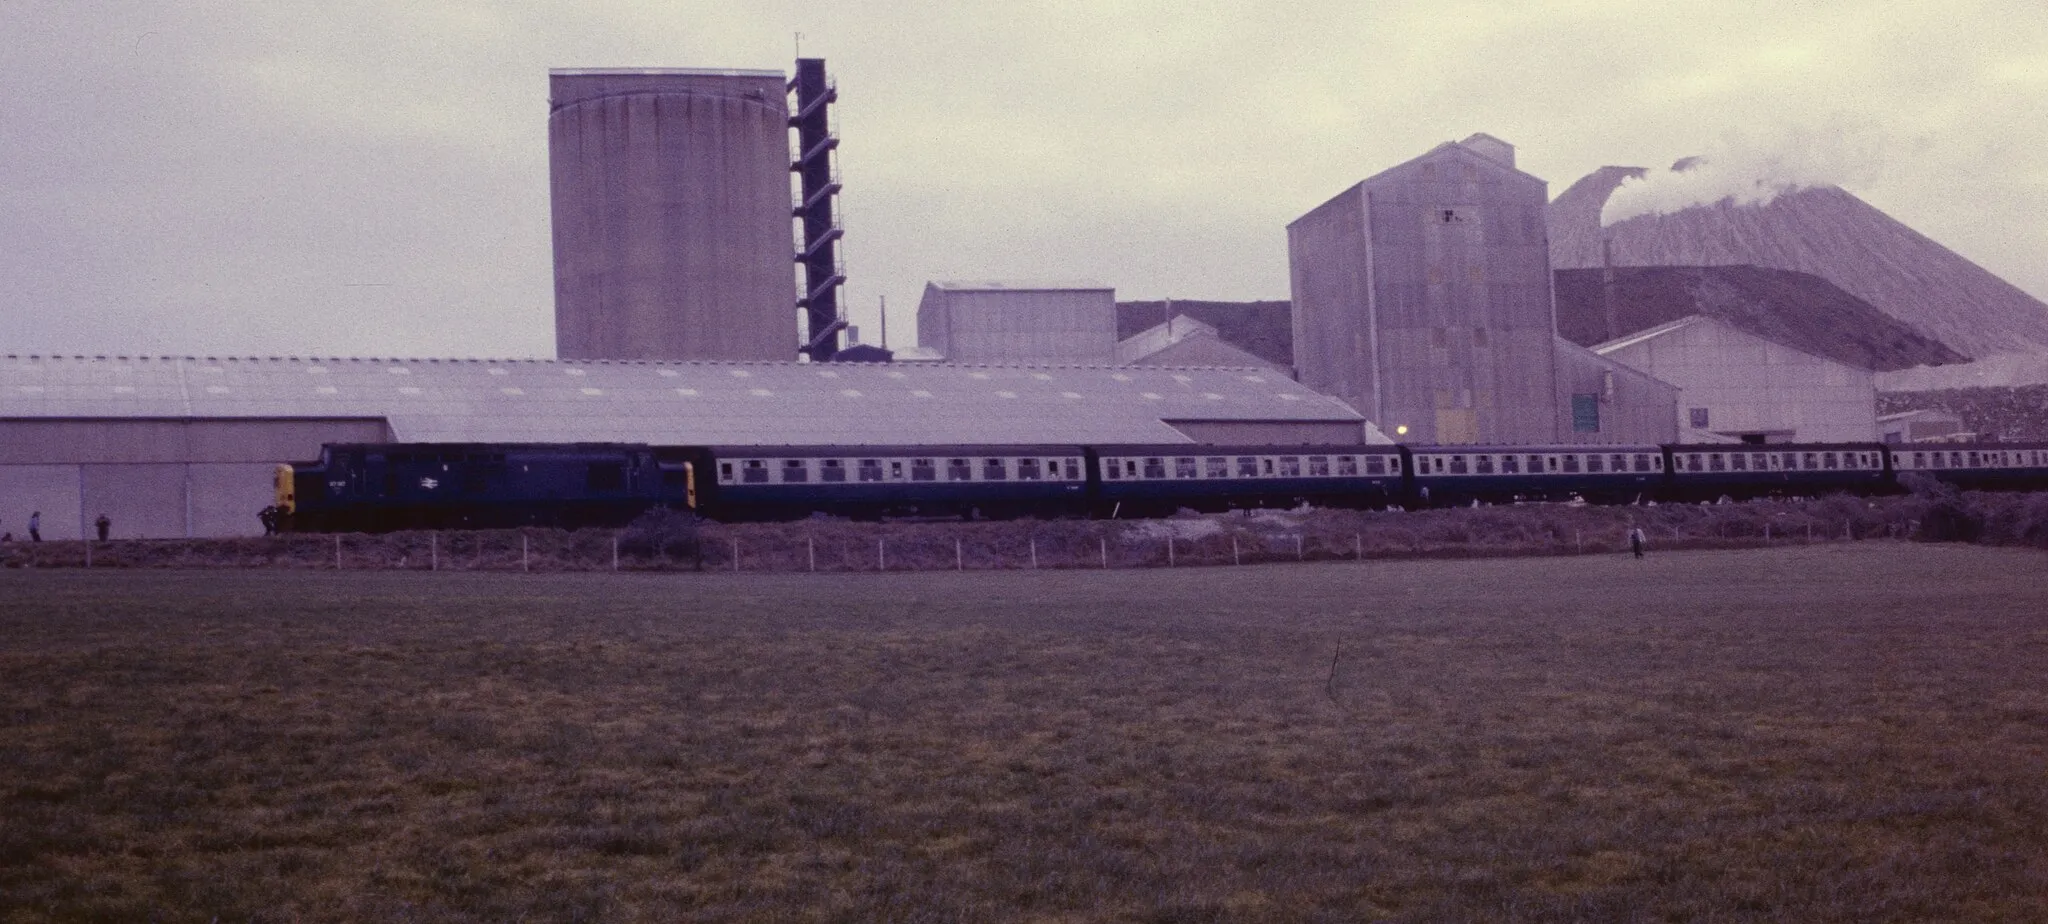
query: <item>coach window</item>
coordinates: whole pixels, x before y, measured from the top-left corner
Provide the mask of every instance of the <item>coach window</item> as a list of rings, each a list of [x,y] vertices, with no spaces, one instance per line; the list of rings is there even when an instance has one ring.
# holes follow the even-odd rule
[[[1474,457],[1474,469],[1476,474],[1489,475],[1494,473],[1494,456],[1482,454]]]
[[[1017,461],[1017,480],[1024,480],[1035,481],[1040,479],[1040,460],[1036,458],[1022,458]]]
[[[1975,468],[1980,466],[1981,462],[1979,453],[1975,451],[1970,451],[1967,456],[1968,462],[1968,467]]]
[[[1261,468],[1261,472],[1264,477],[1272,477],[1275,473],[1275,460],[1271,457],[1260,457]]]
[[[1748,454],[1744,453],[1734,453],[1729,456],[1729,468],[1733,471],[1743,471],[1747,470],[1747,464]]]
[[[1102,466],[1104,479],[1115,480],[1120,479],[1122,470],[1121,461],[1116,459],[1105,459]]]
[[[1704,471],[1703,458],[1702,454],[1692,453],[1685,457],[1685,470],[1691,472],[1700,472]]]
[[[1725,471],[1726,468],[1723,454],[1719,453],[1708,454],[1708,466],[1710,471],[1717,472]]]
[[[1385,461],[1382,457],[1374,456],[1367,456],[1365,462],[1365,468],[1366,474],[1375,476],[1387,474]]]
[[[911,462],[911,481],[935,481],[937,476],[936,460],[928,458],[913,458]]]
[[[1539,455],[1529,455],[1525,458],[1527,463],[1526,468],[1527,473],[1533,475],[1542,474],[1545,470],[1544,457]]]
[[[1174,465],[1174,478],[1192,479],[1199,477],[1197,460],[1193,457],[1176,457]]]
[[[768,479],[768,469],[765,460],[745,460],[742,472],[742,480],[747,483],[766,483]]]
[[[1931,467],[1937,469],[1946,468],[1946,454],[1940,451],[1930,452]]]
[[[1913,452],[1911,459],[1911,466],[1916,469],[1927,467],[1926,460],[1926,452]]]
[[[1387,469],[1389,474],[1398,475],[1402,473],[1403,463],[1399,457],[1391,457],[1387,459]]]
[[[1204,457],[1204,477],[1211,479],[1223,479],[1229,477],[1229,460],[1224,457]]]
[[[1452,455],[1449,459],[1449,472],[1452,474],[1468,474],[1468,465],[1466,456],[1462,455]]]
[[[1580,457],[1576,454],[1567,454],[1562,457],[1563,467],[1563,471],[1569,473],[1578,473],[1580,470]]]
[[[1336,472],[1341,477],[1350,477],[1359,475],[1358,459],[1354,456],[1338,456],[1336,462]]]
[[[721,462],[719,465],[719,481],[723,484],[729,484],[733,482],[733,466],[731,462]]]
[[[1838,468],[1837,452],[1826,452],[1822,454],[1822,468],[1829,470],[1834,470]]]
[[[1330,473],[1329,459],[1325,456],[1309,456],[1307,460],[1307,474],[1312,477],[1327,477]]]
[[[1519,457],[1512,454],[1504,454],[1500,460],[1500,472],[1504,474],[1518,474],[1520,470],[1519,461]]]
[[[881,461],[877,459],[860,459],[857,464],[858,480],[864,482],[878,482],[883,480]]]
[[[1302,471],[1300,457],[1284,456],[1278,459],[1280,477],[1299,477]]]
[[[783,460],[781,480],[785,483],[799,483],[808,481],[808,468],[805,460]]]
[[[1244,478],[1255,478],[1259,475],[1258,460],[1254,457],[1237,457],[1236,462],[1237,477]]]
[[[1599,473],[1603,471],[1603,457],[1597,453],[1592,453],[1587,455],[1585,460],[1586,466],[1587,473]]]
[[[1007,480],[1007,467],[1004,459],[997,458],[984,458],[982,469],[982,479],[986,481],[996,481]]]
[[[835,459],[821,460],[820,467],[820,480],[824,482],[846,482],[846,470],[843,460]]]
[[[1143,467],[1143,477],[1150,479],[1162,479],[1166,477],[1165,463],[1163,457],[1145,457]]]
[[[1609,471],[1620,473],[1628,471],[1628,461],[1625,455],[1617,453],[1613,454],[1609,457]]]

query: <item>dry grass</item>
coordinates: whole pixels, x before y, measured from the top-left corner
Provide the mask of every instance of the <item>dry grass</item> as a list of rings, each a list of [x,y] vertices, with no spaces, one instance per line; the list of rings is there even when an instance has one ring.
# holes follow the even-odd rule
[[[1239,920],[2038,920],[2048,882],[2048,596],[2037,551],[1859,542],[1755,551],[1184,570],[798,575],[555,575],[41,570],[0,574],[0,920],[1234,921]]]

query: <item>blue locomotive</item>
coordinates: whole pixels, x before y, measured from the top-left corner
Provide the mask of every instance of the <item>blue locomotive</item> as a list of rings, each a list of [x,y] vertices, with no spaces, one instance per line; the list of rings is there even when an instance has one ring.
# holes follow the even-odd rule
[[[1920,472],[1970,490],[2048,488],[2048,444],[1913,445],[1837,444],[1570,446],[1285,446],[1137,445],[690,447],[589,443],[585,444],[329,444],[318,461],[278,467],[275,489],[287,528],[303,531],[386,531],[395,529],[618,526],[654,506],[689,510],[720,521],[785,520],[820,514],[859,518],[1157,516],[1185,508],[1204,511],[1301,505],[1359,508],[1412,507],[1577,499],[1603,504],[1897,491],[1901,473]]]

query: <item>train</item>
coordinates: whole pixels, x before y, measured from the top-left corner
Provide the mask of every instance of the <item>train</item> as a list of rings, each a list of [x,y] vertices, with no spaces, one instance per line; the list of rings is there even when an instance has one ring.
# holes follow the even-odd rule
[[[277,466],[274,487],[281,528],[305,532],[379,532],[406,529],[622,526],[652,508],[670,508],[721,521],[786,520],[822,515],[856,518],[1153,517],[1188,509],[1205,512],[1276,507],[1401,508],[1546,501],[1605,503],[1684,502],[1835,493],[1896,493],[1916,471],[1965,490],[2048,489],[2048,444],[1684,444],[1617,446],[1336,445],[678,446],[608,443],[544,444],[325,444],[317,461]]]

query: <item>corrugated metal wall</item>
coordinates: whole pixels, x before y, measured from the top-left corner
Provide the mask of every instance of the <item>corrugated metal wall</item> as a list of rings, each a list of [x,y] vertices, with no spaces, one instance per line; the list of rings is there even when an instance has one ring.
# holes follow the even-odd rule
[[[317,459],[322,442],[389,440],[389,429],[382,420],[299,420],[279,421],[179,420],[0,420],[0,530],[26,539],[26,523],[32,511],[40,511],[44,539],[75,539],[90,534],[92,521],[102,513],[110,518],[116,538],[171,538],[260,534],[256,512],[271,503],[271,476],[276,463]]]
[[[1109,365],[1115,363],[1116,325],[1114,290],[1108,289],[1003,289],[950,288],[928,285],[918,310],[920,344],[940,351],[949,362],[982,363],[1050,362]]]

